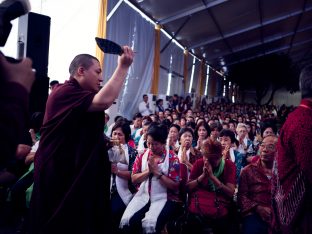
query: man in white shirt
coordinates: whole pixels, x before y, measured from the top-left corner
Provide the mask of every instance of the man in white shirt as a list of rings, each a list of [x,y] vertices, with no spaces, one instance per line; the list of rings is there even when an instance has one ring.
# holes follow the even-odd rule
[[[139,111],[142,115],[143,116],[147,116],[151,114],[153,112],[150,109],[148,99],[148,97],[145,93],[143,96],[143,100],[139,105]]]
[[[133,123],[134,124],[130,125],[131,133],[131,137],[134,141],[136,146],[137,146],[139,141],[141,137],[141,135],[140,133],[142,129],[142,117],[141,113],[136,113],[133,117]]]

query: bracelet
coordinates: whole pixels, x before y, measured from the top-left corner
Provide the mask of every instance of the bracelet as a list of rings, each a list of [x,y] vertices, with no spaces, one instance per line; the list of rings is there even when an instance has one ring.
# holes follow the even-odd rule
[[[158,176],[157,177],[158,180],[162,178],[161,177],[165,174],[163,172]]]
[[[221,182],[217,188],[217,190],[220,190],[223,186],[224,184]]]
[[[202,184],[197,177],[196,181],[198,186],[201,186]]]

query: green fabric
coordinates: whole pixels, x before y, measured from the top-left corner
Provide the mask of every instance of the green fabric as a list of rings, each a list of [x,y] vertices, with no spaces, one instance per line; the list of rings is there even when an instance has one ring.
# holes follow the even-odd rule
[[[36,135],[36,141],[39,141],[40,139],[40,132],[38,132],[34,135]]]
[[[26,207],[30,208],[29,207],[30,201],[31,198],[32,192],[33,183],[26,191]],[[29,168],[27,172],[23,175],[20,177],[18,181],[22,180],[22,179],[30,173],[33,173],[34,171],[34,163],[31,163]],[[10,191],[7,198],[7,201],[11,201],[12,200],[11,195],[11,191]]]
[[[218,168],[217,168],[213,171],[213,175],[219,179],[220,175],[223,173],[225,164],[225,161],[222,157],[219,165]],[[216,187],[213,182],[209,179],[209,189],[212,191],[216,191]]]
[[[108,125],[105,124],[104,127],[104,133],[106,134],[108,130]]]
[[[26,198],[26,207],[29,208],[30,206],[30,202],[32,194],[33,188],[33,183],[26,191],[26,196],[25,194]],[[29,172],[34,171],[34,162],[30,165]]]
[[[30,203],[33,190],[33,188],[34,182],[26,191],[26,207],[29,208],[30,208]]]

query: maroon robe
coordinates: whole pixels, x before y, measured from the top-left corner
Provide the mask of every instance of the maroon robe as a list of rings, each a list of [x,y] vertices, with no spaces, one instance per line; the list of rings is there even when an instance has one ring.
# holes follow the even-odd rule
[[[48,98],[39,147],[35,157],[34,189],[31,204],[31,233],[105,233],[109,233],[109,211],[110,163],[109,163],[103,134],[104,126],[104,112],[87,112],[96,93],[89,91],[83,90],[75,79],[72,78],[64,84],[57,87]]]

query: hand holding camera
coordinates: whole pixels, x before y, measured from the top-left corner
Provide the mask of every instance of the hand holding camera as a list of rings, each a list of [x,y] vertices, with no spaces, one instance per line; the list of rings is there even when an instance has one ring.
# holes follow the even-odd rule
[[[35,79],[35,71],[32,67],[32,61],[28,58],[26,58],[17,63],[13,63],[6,58],[3,54],[0,54],[0,69],[2,80],[8,82],[15,82],[23,86],[27,91],[29,93],[31,89],[33,83]]]

